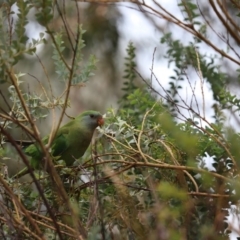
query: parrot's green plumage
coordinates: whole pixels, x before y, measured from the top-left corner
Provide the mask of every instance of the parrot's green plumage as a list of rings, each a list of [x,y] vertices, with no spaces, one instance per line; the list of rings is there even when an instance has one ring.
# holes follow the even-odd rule
[[[54,157],[58,156],[66,162],[66,166],[71,166],[75,160],[83,156],[85,152],[90,144],[94,131],[98,126],[102,126],[104,122],[102,115],[98,112],[90,110],[92,111],[86,111],[77,116],[74,120],[72,120],[65,125],[58,129],[55,137],[52,142],[51,149],[51,155]],[[30,163],[33,169],[38,169],[42,167],[43,163],[43,154],[40,147],[36,143],[29,146],[25,149],[25,153],[30,157]],[[12,178],[17,178],[23,176],[28,172],[27,169],[23,169]],[[48,143],[48,136],[43,139],[43,143],[46,144]]]

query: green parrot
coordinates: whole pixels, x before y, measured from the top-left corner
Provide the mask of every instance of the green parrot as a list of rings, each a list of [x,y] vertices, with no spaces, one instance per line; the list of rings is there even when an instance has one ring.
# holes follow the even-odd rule
[[[77,116],[74,120],[69,121],[69,122],[60,128],[58,130],[52,142],[51,149],[51,155],[54,157],[59,156],[61,160],[65,160],[66,166],[71,166],[75,160],[83,156],[88,147],[89,146],[95,129],[99,126],[101,127],[104,123],[104,119],[100,113],[96,111],[90,110],[91,111],[86,111]],[[43,160],[44,156],[39,145],[35,143],[28,146],[24,151],[26,155],[30,157],[30,164],[33,169],[40,169],[43,165]],[[27,168],[25,168],[12,177],[15,179],[21,177],[29,172]],[[49,136],[43,138],[43,143],[47,145]]]

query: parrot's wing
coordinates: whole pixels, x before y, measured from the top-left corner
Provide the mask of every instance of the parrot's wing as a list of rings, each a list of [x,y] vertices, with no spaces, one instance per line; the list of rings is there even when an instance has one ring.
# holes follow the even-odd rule
[[[59,156],[65,151],[68,149],[69,145],[68,137],[69,133],[69,129],[65,128],[62,128],[61,130],[60,128],[53,142],[52,147],[52,155],[55,156]]]
[[[37,143],[36,143],[34,144],[33,144],[29,146],[25,149],[24,150],[24,151],[27,155],[32,157],[34,159],[39,159],[42,154],[41,150]]]
[[[67,128],[61,128],[57,133],[52,143],[52,155],[55,156],[60,156],[63,152],[67,150],[69,146],[68,137],[69,133],[69,129]],[[31,162],[34,168],[37,168],[37,166],[41,161],[43,157],[43,154],[39,144],[35,143],[27,147],[24,151],[26,154],[32,158],[32,160]],[[49,137],[48,136],[44,138],[43,139],[43,143],[45,144],[49,143],[48,142]],[[36,164],[35,162],[36,160]]]

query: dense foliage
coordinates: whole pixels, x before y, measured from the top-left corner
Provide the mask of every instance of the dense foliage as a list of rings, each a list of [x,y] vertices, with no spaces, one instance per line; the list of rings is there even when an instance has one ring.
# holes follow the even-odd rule
[[[170,79],[168,89],[157,78],[152,67],[149,79],[144,78],[136,63],[136,48],[131,41],[126,48],[127,54],[125,60],[122,93],[118,109],[109,108],[105,113],[105,126],[98,130],[91,147],[79,161],[79,165],[66,168],[60,158],[52,159],[51,154],[51,140],[46,146],[42,142],[37,124],[48,116],[53,118],[50,136],[54,135],[54,129],[59,128],[63,117],[71,105],[69,98],[71,88],[82,88],[94,73],[97,63],[95,56],[91,55],[88,60],[84,59],[83,50],[85,46],[83,29],[80,23],[79,11],[76,6],[76,22],[74,28],[69,28],[65,16],[64,3],[61,7],[57,1],[17,1],[18,17],[13,24],[14,12],[11,11],[11,1],[6,1],[1,5],[0,24],[0,85],[6,88],[7,92],[0,90],[0,138],[1,142],[0,155],[2,159],[2,174],[0,178],[1,193],[0,208],[0,239],[165,239],[228,239],[231,230],[237,230],[231,222],[227,222],[230,209],[238,209],[239,183],[239,148],[240,134],[233,129],[225,126],[225,114],[227,110],[236,117],[238,123],[240,99],[225,87],[229,82],[228,73],[220,67],[221,60],[234,58],[223,51],[221,56],[212,56],[200,52],[200,43],[207,43],[207,25],[198,21],[201,14],[198,5],[191,1],[182,1],[179,5],[185,15],[184,24],[177,23],[186,30],[189,26],[194,37],[192,41],[187,44],[173,37],[171,33],[165,33],[159,41],[159,45],[165,48],[165,57],[175,73]],[[29,178],[19,179],[12,179],[8,167],[13,164],[19,170],[19,159],[30,169],[29,160],[24,153],[24,145],[29,143],[22,139],[28,139],[39,144],[51,169],[49,173],[42,171],[31,171]],[[58,80],[59,93],[55,91],[53,83],[46,72],[46,82],[34,75],[30,81],[26,81],[27,72],[18,71],[16,66],[23,63],[27,55],[39,60],[39,64],[45,71],[45,62],[40,60],[38,47],[48,46],[53,68]],[[29,10],[34,10],[36,20],[45,28],[47,35],[43,33],[36,39],[28,39],[26,32]],[[209,82],[215,103],[212,107],[214,115],[210,118],[206,117],[205,109],[206,105],[203,87],[205,82]],[[55,31],[51,25],[56,10],[64,24],[60,31]],[[189,76],[191,71],[198,72],[199,90]],[[182,96],[182,89],[187,85],[191,95],[187,101]],[[13,129],[19,131],[22,138],[19,144],[14,140]],[[137,2],[141,11],[143,7],[154,11],[143,2]],[[232,37],[238,42],[238,35],[232,33]],[[201,101],[196,95],[201,91]],[[59,119],[55,114],[61,109]],[[237,56],[233,62],[239,64]],[[10,151],[7,141],[11,143]],[[154,12],[160,16],[162,12]],[[216,54],[220,51],[216,46]]]

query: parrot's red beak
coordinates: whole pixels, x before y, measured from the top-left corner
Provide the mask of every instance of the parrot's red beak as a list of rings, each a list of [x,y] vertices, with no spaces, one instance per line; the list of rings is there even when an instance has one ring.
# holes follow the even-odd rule
[[[98,126],[102,127],[104,125],[104,121],[103,117],[100,117],[100,119],[99,117],[97,121],[98,125]]]

